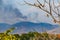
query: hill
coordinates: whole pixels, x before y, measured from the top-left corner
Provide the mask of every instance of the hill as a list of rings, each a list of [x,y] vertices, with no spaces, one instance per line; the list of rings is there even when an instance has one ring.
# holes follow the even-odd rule
[[[0,23],[0,32],[4,32],[5,31],[11,27],[11,25],[4,23]]]
[[[17,28],[15,31],[18,33],[22,33],[31,31],[44,32],[48,30],[51,30],[59,26],[55,25],[54,25],[47,23],[38,23],[26,22],[19,22],[17,23],[12,25],[12,26]]]

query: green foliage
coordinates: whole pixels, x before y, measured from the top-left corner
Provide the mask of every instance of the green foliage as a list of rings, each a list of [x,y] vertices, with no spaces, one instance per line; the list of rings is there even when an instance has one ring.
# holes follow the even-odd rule
[[[9,29],[4,32],[4,34],[7,34],[14,31],[16,29],[13,27]]]
[[[48,34],[47,32],[42,33],[34,32],[30,32],[22,34],[18,35],[20,34],[8,34],[14,30],[16,29],[14,28],[10,28],[10,29],[4,32],[5,33],[0,33],[0,40],[60,40],[60,38],[57,37],[57,35]]]

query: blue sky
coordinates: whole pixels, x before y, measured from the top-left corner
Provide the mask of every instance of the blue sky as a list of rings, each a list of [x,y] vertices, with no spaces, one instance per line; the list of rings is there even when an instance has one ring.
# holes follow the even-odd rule
[[[31,21],[31,22],[36,22],[36,23],[39,23],[39,22],[47,22],[47,23],[56,24],[52,21],[51,17],[48,18],[48,17],[46,17],[46,14],[38,8],[35,7],[32,7],[27,5],[21,5],[21,4],[24,4],[23,0],[3,0],[4,1],[4,5],[12,5],[13,7],[19,9],[20,12],[25,16],[27,16],[28,18],[27,20],[24,21]],[[7,23],[16,23],[17,22],[20,21],[20,18],[18,18],[18,20],[15,18],[11,20],[11,19],[8,19],[8,18],[5,20],[4,19],[0,19],[1,22],[7,21]],[[31,0],[28,0],[28,1],[26,0],[27,2],[31,2],[31,3],[36,2],[35,0],[32,0],[32,1]],[[43,3],[43,1],[42,0],[40,0],[41,3]],[[4,16],[4,14],[1,14],[2,16]],[[1,18],[1,15],[0,18]],[[3,18],[4,18],[4,17]]]

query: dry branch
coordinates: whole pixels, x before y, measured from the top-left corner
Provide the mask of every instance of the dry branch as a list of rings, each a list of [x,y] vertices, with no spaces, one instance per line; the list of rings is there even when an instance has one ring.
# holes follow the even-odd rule
[[[37,5],[35,2],[34,4],[24,1],[27,5],[30,5],[30,6],[35,6],[35,7],[38,7],[40,9],[49,14],[55,23],[60,23],[60,20],[58,21],[53,14],[56,14],[58,16],[58,18],[60,18],[59,16],[60,16],[60,14],[59,14],[60,12],[59,12],[60,10],[59,10],[60,4],[58,3],[58,6],[55,5],[57,3],[54,2],[54,0],[52,0],[52,3],[51,0],[47,1],[47,0],[44,0],[44,4],[41,3],[41,4],[39,0],[36,0],[38,3]],[[46,8],[47,5],[49,9]],[[46,5],[46,4],[48,4]],[[46,9],[45,8],[46,8]]]

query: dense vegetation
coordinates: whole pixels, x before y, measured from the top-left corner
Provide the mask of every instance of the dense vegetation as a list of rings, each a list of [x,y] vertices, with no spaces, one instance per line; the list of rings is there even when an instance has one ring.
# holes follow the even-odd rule
[[[11,32],[16,28],[12,28],[8,30],[3,33],[0,33],[0,40],[60,40],[60,36],[56,34],[57,35],[52,34],[48,34],[47,32],[42,33],[34,32],[30,32],[22,34],[13,34],[9,33]]]

